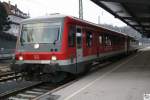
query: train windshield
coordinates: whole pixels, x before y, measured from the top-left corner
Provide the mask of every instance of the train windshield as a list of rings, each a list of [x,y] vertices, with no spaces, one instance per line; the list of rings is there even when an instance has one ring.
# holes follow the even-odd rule
[[[58,40],[60,40],[61,24],[62,23],[37,23],[33,24],[24,24],[22,27],[20,42],[23,44],[28,43],[53,43],[57,41]]]

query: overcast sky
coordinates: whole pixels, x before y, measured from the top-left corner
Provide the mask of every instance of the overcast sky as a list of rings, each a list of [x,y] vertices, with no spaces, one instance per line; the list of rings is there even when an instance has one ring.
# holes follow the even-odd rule
[[[43,16],[44,15],[52,13],[59,13],[67,15],[69,15],[73,16],[78,17],[79,13],[78,15],[79,4],[79,0],[0,0],[2,1],[6,1],[6,2],[10,1],[12,5],[16,4],[19,9],[24,12],[27,13],[29,12],[31,17]],[[125,24],[119,20],[115,18],[110,14],[105,11],[89,0],[83,0],[83,5],[84,19],[95,23],[98,23],[98,17],[100,14],[100,22],[103,24],[110,24],[116,26],[125,26]]]

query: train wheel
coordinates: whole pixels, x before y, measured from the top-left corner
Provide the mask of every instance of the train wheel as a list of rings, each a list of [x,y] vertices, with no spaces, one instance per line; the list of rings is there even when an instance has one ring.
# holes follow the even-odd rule
[[[64,72],[54,72],[56,73],[45,74],[41,77],[42,81],[46,82],[59,83],[63,81],[67,78],[68,74]]]
[[[90,63],[88,64],[87,64],[84,66],[85,68],[82,74],[86,74],[90,71],[92,64]]]
[[[63,72],[55,72],[57,73],[53,73],[51,78],[51,82],[54,83],[58,83],[64,81],[67,77],[67,73]]]

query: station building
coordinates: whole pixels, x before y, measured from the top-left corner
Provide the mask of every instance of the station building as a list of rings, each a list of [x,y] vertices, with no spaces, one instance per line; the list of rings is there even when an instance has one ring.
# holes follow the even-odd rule
[[[3,4],[5,8],[8,15],[8,17],[11,22],[10,26],[11,28],[7,31],[5,32],[11,34],[15,36],[18,36],[19,32],[19,25],[20,21],[29,17],[29,14],[22,12],[19,8],[18,9],[16,4],[14,5],[11,4],[9,0],[8,4],[7,2],[3,2]]]
[[[29,14],[23,12],[18,8],[16,4],[14,5],[11,4],[9,0],[8,4],[7,2],[2,2],[6,10],[10,23],[10,29],[1,33],[0,36],[0,59],[2,59],[11,58],[14,53],[16,45],[16,41],[19,34],[19,25],[21,21],[21,20],[25,19],[29,17]]]

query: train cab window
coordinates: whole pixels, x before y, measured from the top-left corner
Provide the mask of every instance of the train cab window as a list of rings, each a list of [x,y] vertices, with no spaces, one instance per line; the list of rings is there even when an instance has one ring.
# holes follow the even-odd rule
[[[76,35],[77,47],[78,49],[82,48],[82,33],[81,28],[77,28],[76,31]]]
[[[87,31],[86,34],[86,45],[87,47],[91,47],[92,45],[92,40],[93,36],[91,32],[89,31]]]
[[[69,30],[68,39],[68,46],[70,47],[74,47],[75,45],[75,36],[76,30],[75,26],[70,26]]]

